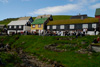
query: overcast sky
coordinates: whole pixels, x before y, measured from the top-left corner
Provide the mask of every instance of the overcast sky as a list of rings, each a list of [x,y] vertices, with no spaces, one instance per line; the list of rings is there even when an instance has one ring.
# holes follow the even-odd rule
[[[89,16],[93,17],[95,16],[95,12],[96,8],[100,8],[100,0],[0,0],[0,20],[2,20],[8,18],[14,18],[19,17],[30,16],[35,17],[39,15],[47,14],[58,15],[78,15],[79,13],[82,14],[87,14]]]

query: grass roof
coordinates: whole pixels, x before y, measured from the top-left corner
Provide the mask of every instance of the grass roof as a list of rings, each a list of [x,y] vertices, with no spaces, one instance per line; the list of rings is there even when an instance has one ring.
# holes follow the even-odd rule
[[[54,21],[57,20],[61,20],[70,19],[72,17],[69,15],[54,15],[52,16]]]
[[[61,20],[50,21],[50,22],[46,24],[48,25],[55,25],[68,24],[74,24],[87,23],[95,23],[99,22],[99,19],[97,18],[88,18],[83,20],[79,19],[73,19]]]
[[[34,24],[42,24],[49,18],[38,18],[40,19],[36,19],[31,23]]]
[[[28,20],[32,17],[21,17],[17,20]]]
[[[96,13],[95,14],[96,16],[100,15],[100,8],[98,8],[97,10],[96,8]]]

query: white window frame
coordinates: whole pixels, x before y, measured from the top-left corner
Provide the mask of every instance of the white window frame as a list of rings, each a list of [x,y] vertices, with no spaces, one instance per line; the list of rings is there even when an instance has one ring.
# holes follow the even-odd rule
[[[38,28],[41,28],[41,24],[38,24]]]
[[[50,29],[50,26],[47,26],[47,29]]]
[[[64,25],[60,25],[60,29],[64,29],[66,27]]]
[[[92,23],[92,28],[96,28],[97,26],[97,24],[95,22],[93,25]]]
[[[74,29],[75,27],[75,25],[70,25],[70,29]]]
[[[16,28],[16,26],[13,27]]]
[[[10,29],[12,26],[9,26]]]
[[[54,25],[53,24],[52,29],[56,29],[56,25]]]
[[[34,28],[35,28],[35,24],[31,26],[33,27]]]
[[[82,25],[83,29],[85,28],[88,28],[88,24],[84,24]]]
[[[21,28],[21,26],[18,27]]]

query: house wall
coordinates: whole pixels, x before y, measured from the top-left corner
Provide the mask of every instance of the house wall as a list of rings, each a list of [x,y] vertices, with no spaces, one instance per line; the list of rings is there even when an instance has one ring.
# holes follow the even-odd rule
[[[31,27],[29,26],[25,26],[25,29],[23,30],[27,31],[31,31]]]
[[[38,27],[38,24],[36,24],[34,28],[32,24],[31,27],[31,31],[34,30],[43,30],[43,24],[41,24],[41,28]]]
[[[8,26],[8,30],[23,30],[23,25],[10,25]],[[16,28],[13,27],[16,26]],[[21,26],[21,28],[18,27]],[[11,28],[9,27],[11,26]]]
[[[74,25],[74,29],[70,29],[70,25],[70,24],[66,24],[68,25],[64,25],[64,29],[60,29],[60,25],[56,25],[56,29],[52,29],[52,26],[54,25],[49,25],[50,27],[50,29],[48,30],[53,31],[59,31],[72,30],[78,30],[78,29],[82,30],[83,28],[83,24],[71,24],[72,25]],[[88,25],[88,31],[94,31],[94,28],[92,28],[92,23],[87,23]],[[99,23],[96,23],[97,27],[96,25],[96,30],[99,31]],[[93,24],[95,24],[94,22]]]
[[[14,33],[19,32],[24,32],[25,31],[24,28],[25,30],[24,25],[9,25],[8,28],[7,34],[8,33],[9,34],[13,32],[16,32]],[[16,26],[16,28],[13,27]],[[21,26],[21,28],[18,27]],[[11,26],[11,28],[9,27]]]
[[[99,18],[100,20],[100,16],[95,16],[95,18]]]

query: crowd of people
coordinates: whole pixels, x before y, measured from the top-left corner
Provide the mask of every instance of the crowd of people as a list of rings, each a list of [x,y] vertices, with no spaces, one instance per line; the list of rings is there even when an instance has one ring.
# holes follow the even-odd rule
[[[51,36],[73,36],[73,35],[77,37],[79,36],[83,36],[87,35],[87,31],[88,33],[87,29],[83,29],[83,32],[82,30],[78,30],[68,31],[70,30],[62,31],[51,31],[47,30],[46,35]]]
[[[98,37],[94,39],[93,42],[94,43],[100,43],[100,37]]]
[[[17,32],[18,33],[13,32],[11,33],[12,35],[16,34],[25,35],[37,35],[44,36],[42,35],[49,36],[73,36],[73,35],[77,37],[79,36],[83,36],[88,35],[88,29],[86,28],[82,30],[80,29],[76,30],[72,30],[58,31],[54,31],[46,30],[48,31],[45,30],[41,32],[37,31],[31,31]],[[96,36],[96,30],[95,28],[94,33]]]

